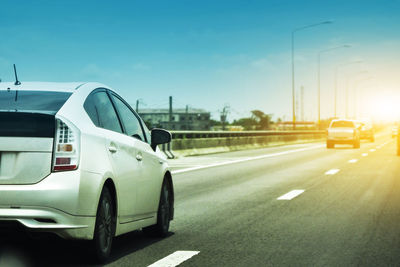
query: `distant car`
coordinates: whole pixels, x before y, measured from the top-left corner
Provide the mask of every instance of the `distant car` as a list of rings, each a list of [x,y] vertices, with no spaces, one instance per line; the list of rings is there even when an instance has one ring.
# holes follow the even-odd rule
[[[374,130],[371,122],[367,121],[361,121],[360,123],[359,121],[360,135],[360,139],[365,139],[371,141],[369,142],[373,142],[375,141],[374,134]]]
[[[392,138],[395,138],[398,134],[398,128],[399,127],[395,126],[393,127],[392,128]]]
[[[113,237],[141,228],[145,231],[162,237],[167,235],[170,222],[173,218],[174,206],[174,199],[172,177],[165,157],[157,145],[170,142],[171,134],[163,129],[154,129],[150,132],[137,113],[112,89],[102,84],[94,83],[23,83],[19,85],[8,83],[0,83],[0,155],[1,159],[0,180],[0,227],[10,221],[24,227],[27,231],[54,233],[66,239],[79,239],[92,240],[92,249],[100,262],[106,260],[110,253]]]
[[[334,148],[335,144],[349,144],[353,145],[353,148],[360,148],[360,132],[355,121],[351,120],[343,119],[338,119],[332,121],[327,131],[327,139],[326,144],[327,148]]]

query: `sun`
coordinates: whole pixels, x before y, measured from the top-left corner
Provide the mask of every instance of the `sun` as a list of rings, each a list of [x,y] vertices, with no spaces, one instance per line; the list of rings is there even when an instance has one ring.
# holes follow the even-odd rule
[[[370,117],[377,121],[385,121],[387,122],[392,121],[396,121],[400,120],[400,104],[398,95],[388,94],[383,95],[379,95],[370,100],[366,108],[368,111]]]

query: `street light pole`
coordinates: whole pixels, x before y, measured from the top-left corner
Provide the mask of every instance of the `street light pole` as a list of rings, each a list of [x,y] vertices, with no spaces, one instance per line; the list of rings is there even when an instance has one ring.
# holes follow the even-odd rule
[[[346,79],[346,100],[345,115],[346,119],[348,118],[348,114],[349,108],[348,104],[349,102],[349,82],[350,78],[348,76]],[[366,71],[362,71],[357,73],[353,76],[357,76],[361,74],[365,74],[369,72]]]
[[[354,100],[354,111],[353,113],[355,118],[357,118],[359,113],[358,111],[359,107],[358,102],[358,88],[360,83],[367,81],[373,78],[371,76],[367,76],[367,77],[359,79],[355,81],[353,86],[354,86],[353,92]]]
[[[357,60],[359,61],[354,61],[338,65],[335,69],[334,86],[334,116],[336,119],[337,115],[337,93],[338,73],[339,67],[342,67],[354,64],[362,63],[363,61],[361,60]]]
[[[320,109],[321,103],[321,84],[320,80],[321,66],[321,54],[324,53],[334,50],[342,48],[349,48],[352,46],[350,45],[346,44],[344,45],[338,46],[326,49],[319,51],[318,56],[318,96],[318,130],[320,127],[320,121],[321,107]]]
[[[294,29],[291,33],[291,51],[292,71],[292,107],[293,115],[292,113],[293,119],[293,129],[294,131],[296,127],[295,125],[296,121],[295,106],[295,72],[294,53],[294,41],[295,33],[301,30],[325,24],[329,24],[333,22],[331,21],[330,21],[319,22],[321,23],[312,24],[308,25]]]

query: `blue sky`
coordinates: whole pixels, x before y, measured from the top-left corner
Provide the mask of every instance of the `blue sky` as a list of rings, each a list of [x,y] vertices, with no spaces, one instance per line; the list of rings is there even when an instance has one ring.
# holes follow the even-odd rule
[[[12,63],[16,63],[21,81],[96,81],[104,83],[117,90],[133,105],[137,99],[142,99],[142,108],[156,108],[167,107],[170,94],[174,97],[174,106],[178,108],[186,105],[211,111],[215,119],[226,103],[231,107],[230,119],[248,116],[250,110],[257,109],[274,114],[274,118],[291,119],[291,101],[290,34],[294,28],[331,19],[335,22],[296,33],[296,91],[303,85],[305,93],[305,118],[311,120],[316,120],[317,65],[316,61],[319,50],[350,43],[353,47],[323,54],[321,75],[322,81],[322,117],[329,117],[333,111],[333,75],[335,66],[349,61],[362,59],[364,63],[345,68],[339,73],[339,110],[343,113],[345,75],[355,84],[358,78],[353,77],[360,71],[367,70],[373,77],[369,83],[356,84],[355,87],[366,87],[365,94],[378,91],[390,96],[399,89],[400,41],[400,0],[368,1],[266,1],[56,1],[14,1],[2,0],[0,15],[0,76],[3,81],[12,80]]]

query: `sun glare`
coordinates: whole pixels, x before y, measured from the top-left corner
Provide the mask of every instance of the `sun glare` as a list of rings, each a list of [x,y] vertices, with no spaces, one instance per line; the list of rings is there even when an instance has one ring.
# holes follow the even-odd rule
[[[365,108],[368,110],[369,116],[375,120],[382,121],[396,121],[400,120],[400,106],[399,97],[395,95],[382,95],[374,98],[370,100],[370,104]]]

